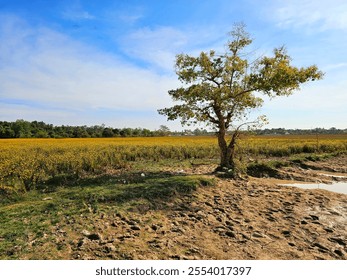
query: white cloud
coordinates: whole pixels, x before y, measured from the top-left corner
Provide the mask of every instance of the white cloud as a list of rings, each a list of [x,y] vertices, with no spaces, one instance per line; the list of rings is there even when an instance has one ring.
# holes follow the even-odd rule
[[[37,103],[47,107],[61,108],[64,115],[67,109],[77,111],[102,109],[154,111],[170,104],[170,99],[166,90],[177,87],[177,82],[175,78],[154,73],[126,63],[117,57],[99,52],[92,48],[79,43],[64,35],[45,28],[34,29],[22,22],[16,18],[1,18],[5,24],[0,33],[1,42],[0,47],[0,61],[2,61],[0,68],[0,99],[7,100],[20,100],[29,104]]]
[[[159,26],[154,28],[145,27],[137,30],[123,37],[120,43],[124,52],[128,55],[137,59],[144,61],[157,70],[172,73],[174,69],[175,60],[175,56],[180,53],[188,53],[195,56],[204,50],[214,49],[218,51],[223,51],[227,38],[227,31],[223,33],[215,27],[193,27],[184,29],[180,29],[168,26]]]
[[[302,0],[280,1],[272,0],[268,12],[269,17],[276,20],[278,25],[282,27],[309,28],[308,29],[316,31],[320,31],[333,29],[342,30],[347,30],[347,2],[344,0],[325,0],[321,1],[311,0]]]
[[[155,29],[145,28],[140,29],[124,37],[121,42],[124,52],[133,57],[143,60],[160,69],[172,72],[175,58],[178,50],[187,44],[188,39],[185,33],[171,27],[160,27]]]
[[[75,21],[82,20],[91,20],[96,18],[88,12],[86,11],[79,11],[71,10],[67,10],[63,13],[63,17],[67,19]]]
[[[347,96],[345,93],[345,89],[347,86],[347,81],[340,81],[340,83],[334,83],[332,84],[325,80],[321,81],[315,82],[303,86],[301,91],[294,94],[288,97],[278,97],[271,100],[266,98],[261,112],[267,115],[269,119],[271,127],[303,128],[322,127],[333,127],[346,128],[347,110],[346,112],[345,104],[347,104]]]
[[[70,2],[68,6],[66,6],[66,7],[62,13],[63,18],[73,21],[87,20],[91,20],[95,19],[95,16],[91,14],[87,11],[83,9],[82,5],[78,2]]]
[[[31,106],[23,104],[12,104],[4,103],[0,102],[0,106],[1,110],[0,115],[0,119],[8,121],[14,121],[18,119],[22,119],[30,121],[38,120],[39,121],[45,120],[47,122],[58,124],[70,124],[72,119],[73,121],[77,115],[72,112],[66,111],[62,114],[62,110],[49,108],[34,108]]]
[[[336,63],[327,65],[323,67],[323,71],[332,71],[344,69],[344,68],[347,69],[347,63],[343,62],[339,62],[341,63]]]

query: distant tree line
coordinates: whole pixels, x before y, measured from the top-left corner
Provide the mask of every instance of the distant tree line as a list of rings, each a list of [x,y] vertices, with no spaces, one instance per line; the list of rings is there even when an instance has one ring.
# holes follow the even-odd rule
[[[255,133],[259,135],[298,135],[319,134],[343,134],[347,133],[347,129],[338,129],[334,127],[332,127],[328,129],[323,128],[305,129],[292,129],[278,128],[266,129],[256,130]]]
[[[197,128],[195,130],[171,131],[166,125],[161,125],[158,130],[151,130],[144,128],[118,128],[106,127],[105,125],[83,126],[67,126],[63,125],[59,126],[55,126],[51,124],[47,124],[41,121],[34,121],[30,122],[21,119],[14,122],[0,121],[0,138],[90,138],[113,137],[147,137],[175,135],[186,136],[193,136],[212,135],[215,133],[206,130]],[[256,134],[263,135],[310,134],[338,134],[347,133],[347,129],[337,129],[333,127],[329,129],[319,128],[306,130],[298,129],[290,129],[278,128],[258,130],[255,131]]]
[[[105,125],[83,126],[67,126],[63,125],[59,126],[55,126],[51,124],[47,124],[43,122],[33,121],[31,122],[23,120],[18,120],[14,122],[0,121],[0,138],[90,138],[113,137],[134,137],[139,136],[143,137],[158,136],[163,136],[167,134],[167,131],[160,130],[152,131],[148,129],[138,128],[116,128],[106,127]]]

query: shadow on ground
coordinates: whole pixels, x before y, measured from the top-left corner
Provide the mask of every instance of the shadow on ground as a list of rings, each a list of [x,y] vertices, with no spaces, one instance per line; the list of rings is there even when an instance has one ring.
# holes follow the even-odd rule
[[[97,209],[100,204],[109,204],[116,205],[121,207],[130,204],[135,208],[141,212],[153,209],[160,209],[167,208],[169,203],[180,197],[191,196],[200,186],[209,186],[214,184],[214,180],[205,176],[193,176],[182,174],[173,174],[161,172],[155,173],[128,173],[117,176],[105,175],[81,178],[76,180],[72,178],[56,178],[48,182],[45,186],[41,186],[41,189],[47,193],[54,193],[58,194],[60,198],[77,201],[83,201],[89,205],[93,209]]]

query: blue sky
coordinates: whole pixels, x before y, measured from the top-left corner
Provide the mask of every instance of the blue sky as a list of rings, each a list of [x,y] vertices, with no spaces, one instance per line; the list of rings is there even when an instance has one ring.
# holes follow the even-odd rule
[[[253,114],[266,114],[270,122],[268,127],[304,128],[328,127],[347,128],[347,2],[343,0],[293,0],[289,1],[269,0],[209,0],[177,0],[173,1],[145,0],[114,1],[108,0],[0,0],[0,120],[13,121],[17,119],[36,120],[54,124],[85,125],[103,124],[114,127],[140,127],[156,129],[161,125],[166,125],[173,129],[182,130],[179,122],[167,122],[165,117],[158,115],[156,110],[173,104],[166,91],[181,86],[174,72],[174,56],[179,53],[197,54],[211,49],[222,50],[227,39],[227,34],[235,22],[243,21],[254,39],[252,47],[258,54],[269,54],[273,48],[285,45],[296,66],[305,66],[316,64],[325,74],[324,80],[303,85],[301,91],[290,96],[265,101],[263,108]]]

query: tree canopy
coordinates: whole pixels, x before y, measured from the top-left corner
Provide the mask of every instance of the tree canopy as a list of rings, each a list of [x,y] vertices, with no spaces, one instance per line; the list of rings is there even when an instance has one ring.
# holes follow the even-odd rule
[[[203,123],[213,127],[217,132],[218,140],[221,151],[221,166],[234,168],[233,158],[236,141],[240,127],[247,122],[248,111],[261,107],[263,103],[261,95],[271,97],[288,96],[300,89],[300,85],[306,82],[321,79],[323,74],[315,65],[299,68],[291,65],[291,58],[284,47],[274,48],[272,55],[265,55],[255,58],[247,54],[246,49],[252,42],[250,35],[243,24],[237,24],[229,34],[231,38],[227,43],[225,52],[221,55],[214,50],[202,52],[196,57],[185,54],[176,55],[176,74],[183,85],[177,89],[169,90],[169,94],[173,100],[180,103],[169,108],[159,109],[159,113],[167,116],[169,120],[180,119],[182,124]],[[228,144],[225,138],[227,130],[232,128],[234,132]]]

